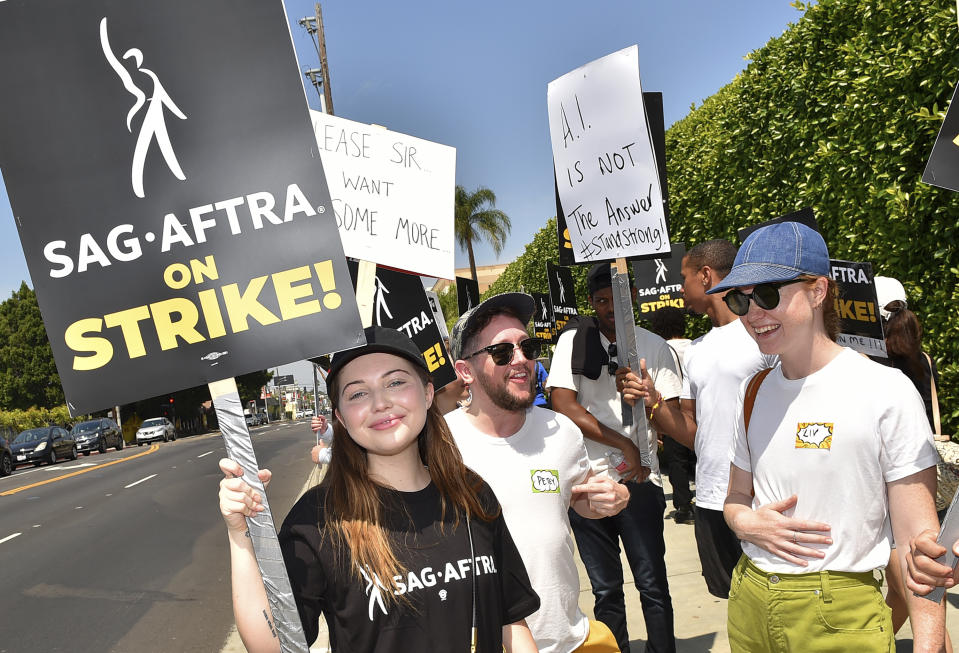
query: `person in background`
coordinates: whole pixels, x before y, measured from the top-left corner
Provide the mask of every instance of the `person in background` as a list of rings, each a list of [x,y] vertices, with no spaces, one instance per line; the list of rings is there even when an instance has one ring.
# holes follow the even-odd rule
[[[675,652],[674,616],[665,560],[664,517],[666,505],[656,453],[659,431],[673,434],[693,427],[679,408],[680,374],[671,350],[662,338],[634,324],[637,351],[641,357],[639,370],[630,370],[617,340],[610,265],[604,262],[591,267],[588,274],[588,300],[597,317],[579,319],[575,328],[566,328],[557,342],[548,380],[554,410],[570,418],[583,431],[591,468],[595,474],[621,479],[630,494],[629,504],[620,515],[592,521],[570,511],[570,520],[580,554],[586,568],[594,596],[594,615],[612,630],[623,653],[630,650],[626,618],[623,571],[620,555],[621,541],[640,599],[647,631],[646,650],[652,653]],[[641,419],[634,419],[630,427],[623,427],[621,387],[628,384],[640,394],[647,418],[644,429]],[[639,444],[643,440],[649,449],[651,468],[642,467]]]
[[[329,464],[332,452],[331,446],[333,437],[333,428],[331,423],[322,415],[315,415],[311,420],[311,429],[317,436],[317,440],[316,444],[311,451],[311,458],[314,464]]]
[[[404,333],[379,327],[365,329],[367,345],[335,354],[326,383],[336,419],[332,459],[323,481],[302,495],[285,519],[278,536],[291,587],[308,644],[316,640],[321,612],[329,623],[333,651],[349,652],[468,651],[471,644],[484,653],[535,652],[535,645],[524,619],[540,607],[493,492],[477,475],[465,467],[444,419],[432,405],[433,391],[427,366],[415,344]],[[245,518],[263,511],[262,497],[245,482],[241,465],[225,458],[219,464],[225,477],[220,483],[220,509],[229,533],[233,606],[238,631],[248,652],[281,650]],[[257,472],[264,485],[271,479],[268,469]]]
[[[931,427],[938,430],[933,417],[931,383],[938,385],[938,374],[934,362],[921,348],[922,329],[915,314],[909,309],[904,287],[898,279],[876,275],[875,281],[879,311],[882,320],[887,352],[887,357],[871,357],[874,361],[898,369],[910,379],[922,398]],[[901,559],[898,554],[899,547],[894,545],[887,568],[888,572],[886,602],[892,610],[893,631],[897,634],[909,616]],[[946,652],[951,653],[953,649],[950,637],[946,631]],[[945,611],[945,602],[941,607]]]
[[[922,397],[928,419],[932,428],[937,429],[933,414],[932,383],[937,389],[939,384],[939,375],[934,360],[922,350],[922,328],[917,316],[909,309],[904,287],[898,280],[890,277],[876,276],[875,281],[880,315],[882,319],[888,357],[873,359],[878,362],[892,366],[904,373],[908,377]]]
[[[581,431],[564,416],[544,408],[533,408],[535,392],[534,362],[539,355],[542,341],[529,337],[526,329],[536,306],[532,297],[523,293],[505,293],[491,297],[462,315],[451,331],[452,351],[458,375],[468,384],[468,401],[445,417],[467,466],[481,475],[501,499],[504,516],[528,570],[532,585],[541,598],[541,608],[526,618],[540,653],[615,653],[618,649],[612,633],[602,622],[589,620],[578,608],[579,576],[574,559],[568,513],[594,520],[621,512],[630,498],[626,487],[591,472]]]
[[[729,453],[733,440],[737,395],[742,381],[760,370],[774,366],[777,357],[763,355],[741,321],[726,305],[720,296],[707,294],[709,290],[721,282],[731,269],[738,249],[726,240],[716,239],[701,243],[689,250],[682,262],[682,292],[687,310],[708,317],[712,325],[711,330],[691,343],[684,358],[685,371],[681,402],[682,408],[696,423],[695,440],[684,441],[677,435],[676,440],[696,452],[696,497],[694,530],[702,572],[708,591],[719,598],[728,599],[732,573],[742,553],[740,541],[727,524],[722,513],[729,482]]]
[[[660,433],[662,440],[662,454],[660,458],[661,465],[665,466],[672,490],[674,511],[673,519],[678,524],[690,523],[693,519],[693,495],[690,486],[696,463],[695,454],[687,447],[679,443],[666,433]],[[654,311],[649,318],[650,330],[665,340],[675,356],[681,379],[685,378],[684,356],[691,340],[685,337],[685,312],[677,307],[667,306]]]
[[[888,564],[892,533],[900,543],[938,525],[933,501],[937,455],[918,393],[906,377],[835,343],[839,330],[835,283],[830,277],[830,257],[821,234],[802,224],[784,221],[757,229],[744,240],[729,274],[708,292],[726,292],[722,300],[736,313],[764,354],[780,356],[777,367],[742,384],[724,517],[743,543],[743,555],[731,579],[727,629],[731,651],[895,651],[890,611],[882,599],[880,577],[874,572]],[[930,601],[909,596],[915,651],[942,651],[944,646],[944,612]]]
[[[541,407],[549,407],[546,388],[545,384],[548,376],[546,369],[541,361],[536,361],[536,395],[534,399],[534,405]]]

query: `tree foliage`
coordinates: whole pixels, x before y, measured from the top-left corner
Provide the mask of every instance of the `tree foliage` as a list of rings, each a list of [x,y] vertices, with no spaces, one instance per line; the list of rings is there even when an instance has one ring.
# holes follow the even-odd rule
[[[950,0],[822,0],[815,5],[796,3],[805,13],[785,33],[749,55],[750,64],[735,79],[666,131],[666,146],[671,215],[671,239],[692,245],[722,236],[736,242],[736,229],[808,206],[814,211],[833,258],[872,262],[876,273],[901,279],[924,328],[924,346],[936,358],[941,374],[940,400],[947,432],[959,430],[959,251],[956,247],[959,194],[920,183],[921,177],[959,75],[959,32],[956,27],[956,4]],[[555,229],[549,222],[489,292],[543,289],[545,260],[557,261]],[[582,306],[585,296],[582,265],[577,274],[577,295]]]
[[[35,292],[22,282],[20,289],[0,305],[0,410],[25,410],[32,407],[49,408],[64,404],[64,396],[49,342],[42,320]]]
[[[468,252],[473,281],[477,280],[473,242],[484,239],[490,244],[497,255],[501,252],[511,228],[511,221],[507,214],[495,208],[496,197],[493,191],[485,187],[480,187],[473,191],[468,191],[462,186],[456,185],[455,192],[454,232],[458,244]]]

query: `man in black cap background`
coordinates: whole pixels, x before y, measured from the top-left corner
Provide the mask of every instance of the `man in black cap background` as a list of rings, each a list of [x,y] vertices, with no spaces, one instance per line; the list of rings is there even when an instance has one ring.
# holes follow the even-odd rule
[[[616,516],[588,521],[570,511],[570,520],[580,554],[590,579],[595,600],[594,615],[611,628],[622,651],[629,652],[620,548],[621,540],[641,600],[648,637],[646,651],[661,653],[675,651],[672,607],[665,564],[664,515],[666,505],[656,457],[657,439],[654,429],[675,435],[695,427],[679,408],[681,381],[676,362],[663,338],[636,326],[637,351],[645,364],[637,374],[642,385],[649,428],[642,432],[635,419],[632,428],[623,428],[620,389],[627,370],[621,368],[617,345],[609,263],[594,264],[588,275],[589,302],[597,317],[580,319],[575,329],[566,329],[557,343],[547,383],[555,410],[569,417],[582,430],[593,473],[621,479],[631,495],[627,508]],[[652,468],[641,467],[639,438],[644,438],[650,448]]]
[[[619,513],[628,502],[628,490],[610,479],[592,475],[580,430],[568,419],[546,408],[532,408],[535,395],[535,364],[542,342],[529,336],[526,329],[535,308],[533,297],[522,293],[506,293],[490,298],[461,316],[451,332],[451,351],[457,372],[470,389],[464,406],[445,415],[465,463],[490,484],[500,501],[509,530],[522,557],[533,587],[541,598],[541,608],[526,619],[540,652],[563,653],[613,650],[616,644],[612,634],[601,622],[591,622],[578,608],[579,582],[569,530],[568,513],[590,520]]]

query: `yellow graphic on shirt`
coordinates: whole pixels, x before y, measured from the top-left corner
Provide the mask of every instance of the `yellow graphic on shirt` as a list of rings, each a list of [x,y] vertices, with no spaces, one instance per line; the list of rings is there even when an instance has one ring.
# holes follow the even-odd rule
[[[831,448],[834,427],[834,423],[801,423],[797,423],[797,428],[795,444],[795,448],[800,448],[823,449],[830,450]]]
[[[553,470],[541,469],[539,470],[531,470],[531,477],[532,491],[535,493],[560,493],[560,486],[558,470]]]

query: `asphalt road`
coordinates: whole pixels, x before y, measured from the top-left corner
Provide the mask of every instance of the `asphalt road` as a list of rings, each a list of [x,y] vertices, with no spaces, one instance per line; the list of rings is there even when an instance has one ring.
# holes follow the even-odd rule
[[[180,651],[219,651],[234,621],[230,601],[228,549],[225,530],[217,508],[217,485],[221,476],[216,463],[225,453],[219,434],[183,438],[154,447],[132,447],[38,468],[21,468],[0,481],[0,653],[54,652],[141,653]],[[308,457],[314,440],[306,421],[286,426],[265,425],[252,430],[259,465],[275,472],[268,494],[277,527],[292,505],[314,467]]]

